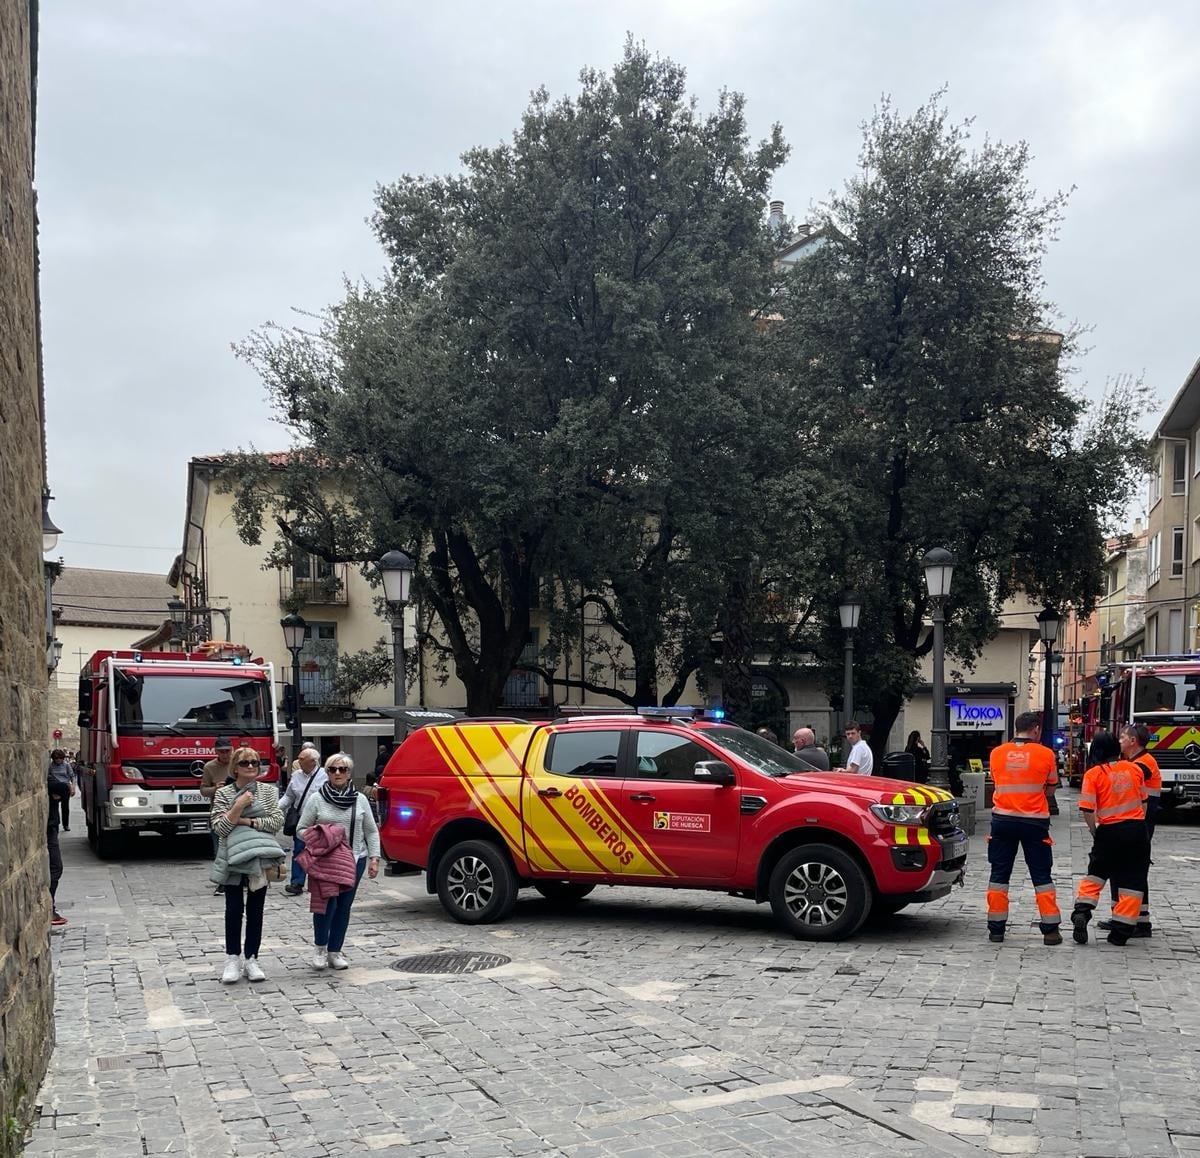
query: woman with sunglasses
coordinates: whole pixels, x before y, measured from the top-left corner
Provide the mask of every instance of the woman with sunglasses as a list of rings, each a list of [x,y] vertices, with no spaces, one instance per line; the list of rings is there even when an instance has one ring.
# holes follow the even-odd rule
[[[282,829],[284,818],[276,785],[260,782],[261,756],[251,747],[239,747],[233,752],[230,765],[234,780],[218,789],[213,800],[211,827],[219,842],[211,880],[224,887],[226,963],[220,980],[226,984],[234,984],[244,975],[251,983],[266,980],[258,961],[267,886],[265,869],[285,856],[274,835]],[[243,915],[245,922],[244,940],[242,933]]]
[[[353,761],[345,752],[339,752],[328,759],[325,768],[327,781],[308,795],[296,833],[307,847],[309,843],[309,830],[319,825],[340,826],[355,864],[354,884],[329,898],[323,910],[313,912],[314,944],[313,968],[323,969],[327,966],[340,970],[348,968],[348,962],[342,951],[357,887],[365,868],[371,880],[377,876],[379,869],[380,843],[378,827],[367,798],[355,789],[352,779]],[[310,891],[314,888],[310,874]]]

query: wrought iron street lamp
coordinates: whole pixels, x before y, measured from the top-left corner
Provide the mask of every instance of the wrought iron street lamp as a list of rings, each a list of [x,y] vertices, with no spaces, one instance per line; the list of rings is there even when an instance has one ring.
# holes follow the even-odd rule
[[[410,589],[414,567],[411,558],[399,550],[390,550],[378,561],[377,566],[383,584],[385,600],[391,613],[394,657],[394,698],[397,709],[406,705],[406,682],[404,660],[404,611],[409,601]],[[394,720],[394,740],[397,745],[404,737],[405,723],[398,715]]]
[[[42,509],[43,553],[50,553],[56,546],[62,530],[55,525],[49,513],[49,502],[54,498],[48,489],[44,489]]]
[[[954,555],[946,548],[936,547],[927,551],[921,560],[927,592],[932,606],[933,638],[933,676],[930,783],[942,787],[949,786],[948,745],[948,719],[944,672],[944,609],[950,590],[955,561]]]
[[[305,620],[299,615],[293,612],[284,617],[280,622],[286,646],[292,657],[292,730],[293,760],[298,757],[303,740],[300,708],[301,704],[300,687],[300,654],[304,645],[307,625]]]
[[[855,592],[848,592],[843,595],[839,608],[840,623],[845,634],[844,651],[844,673],[843,718],[844,723],[848,723],[854,719],[853,685],[853,663],[854,653],[853,632],[858,628],[862,607],[862,598]]]

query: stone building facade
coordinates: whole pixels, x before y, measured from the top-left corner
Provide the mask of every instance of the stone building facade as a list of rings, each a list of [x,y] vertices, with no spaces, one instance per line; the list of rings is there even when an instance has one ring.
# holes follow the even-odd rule
[[[47,678],[41,524],[44,466],[38,311],[36,229],[33,179],[37,0],[0,0],[0,540],[6,547],[0,554],[0,1156],[16,1155],[53,1046],[53,994],[48,932],[50,913],[45,829],[47,806],[44,744]]]

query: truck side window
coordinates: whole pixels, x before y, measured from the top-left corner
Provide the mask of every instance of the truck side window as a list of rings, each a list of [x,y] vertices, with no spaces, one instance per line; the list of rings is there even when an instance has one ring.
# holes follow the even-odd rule
[[[618,759],[621,735],[620,731],[591,730],[553,734],[550,738],[545,766],[547,771],[560,775],[588,777],[614,777],[618,775]]]
[[[643,730],[635,732],[636,741],[635,776],[640,779],[677,780],[692,780],[694,767],[697,762],[715,759],[712,752],[687,738],[669,733]]]

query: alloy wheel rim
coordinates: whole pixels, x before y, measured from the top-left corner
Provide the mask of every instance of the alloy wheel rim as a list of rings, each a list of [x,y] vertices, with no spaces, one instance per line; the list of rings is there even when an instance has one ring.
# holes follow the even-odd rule
[[[475,856],[465,856],[459,858],[451,865],[447,874],[447,889],[454,904],[466,912],[479,912],[488,906],[495,892],[495,879],[487,863]]]
[[[790,913],[801,924],[817,927],[832,925],[845,913],[849,904],[849,888],[841,874],[830,865],[818,862],[806,862],[797,866],[789,875],[784,886],[784,900]]]

